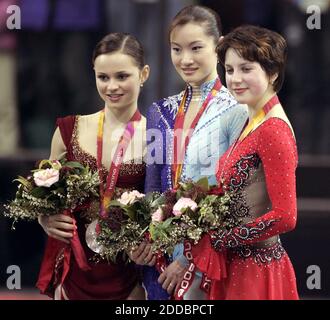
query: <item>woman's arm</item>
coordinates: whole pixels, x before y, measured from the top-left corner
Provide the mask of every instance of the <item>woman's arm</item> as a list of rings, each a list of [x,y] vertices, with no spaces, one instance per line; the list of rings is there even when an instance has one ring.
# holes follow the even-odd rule
[[[65,215],[59,213],[51,216],[40,215],[38,218],[38,221],[48,236],[49,236],[66,243],[70,243],[69,239],[70,240],[73,236],[72,232],[75,228],[72,218]],[[59,128],[57,127],[53,136],[51,146],[50,160],[60,159],[65,152],[66,152],[66,148],[61,135]]]

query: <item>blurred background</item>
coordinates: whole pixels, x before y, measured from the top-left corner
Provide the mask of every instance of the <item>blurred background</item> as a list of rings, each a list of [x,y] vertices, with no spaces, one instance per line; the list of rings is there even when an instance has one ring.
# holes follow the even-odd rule
[[[15,186],[11,181],[18,175],[26,175],[38,159],[49,157],[51,137],[54,131],[56,118],[71,114],[86,114],[95,112],[103,106],[97,94],[91,60],[93,48],[104,35],[110,32],[128,32],[136,36],[145,47],[147,63],[151,66],[151,76],[143,88],[139,103],[140,110],[144,114],[153,101],[180,91],[183,85],[172,66],[167,38],[167,29],[169,22],[182,7],[191,4],[200,4],[208,6],[218,12],[222,19],[224,34],[239,25],[248,23],[266,27],[281,33],[287,39],[289,51],[285,84],[279,95],[295,130],[299,154],[299,166],[297,172],[298,222],[294,231],[282,236],[283,243],[289,254],[296,270],[299,292],[302,299],[330,299],[330,254],[327,248],[330,244],[330,89],[330,0],[213,0],[206,1],[162,0],[0,0],[0,207],[15,195]],[[15,231],[11,231],[11,222],[0,215],[0,299],[41,299],[34,287],[37,277],[45,243],[45,235],[37,223],[18,223]],[[6,284],[9,276],[7,268],[15,264],[21,268],[21,290],[9,290]],[[308,269],[312,265],[318,266],[321,272],[320,287],[312,290],[307,287]],[[6,12],[10,5],[17,5],[20,9],[20,30],[10,30],[7,23],[13,11]],[[308,18],[316,28],[309,28]]]

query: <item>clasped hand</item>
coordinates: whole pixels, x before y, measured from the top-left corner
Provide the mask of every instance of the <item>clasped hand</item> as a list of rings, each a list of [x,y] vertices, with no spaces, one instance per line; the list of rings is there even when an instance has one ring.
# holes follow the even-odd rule
[[[172,294],[178,290],[181,282],[185,273],[187,268],[182,266],[178,261],[174,261],[165,269],[163,273],[159,276],[158,281],[162,286],[162,288],[170,294]],[[151,244],[146,242],[142,242],[136,249],[131,251],[129,254],[130,259],[137,264],[141,265],[154,266],[156,262],[156,258],[152,251]]]
[[[154,266],[156,262],[156,258],[152,252],[152,248],[150,243],[144,241],[136,248],[130,252],[129,251],[129,256],[132,261],[139,265],[143,265]]]
[[[162,288],[168,292],[170,294],[172,294],[178,291],[181,282],[187,269],[187,268],[181,265],[179,261],[175,260],[165,269],[163,273],[159,276],[158,281],[162,286]]]
[[[51,237],[66,243],[70,244],[69,240],[73,238],[73,233],[77,229],[72,218],[66,215],[62,214],[57,214],[49,216],[44,215],[38,216],[38,222],[43,228],[47,235]]]

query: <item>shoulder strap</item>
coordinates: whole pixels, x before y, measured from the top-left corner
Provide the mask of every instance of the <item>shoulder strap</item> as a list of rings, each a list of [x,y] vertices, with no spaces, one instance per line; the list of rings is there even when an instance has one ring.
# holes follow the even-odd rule
[[[58,118],[56,121],[56,126],[58,126],[64,143],[68,152],[68,155],[70,159],[72,155],[71,140],[72,136],[76,118],[76,116],[67,116],[62,118]]]

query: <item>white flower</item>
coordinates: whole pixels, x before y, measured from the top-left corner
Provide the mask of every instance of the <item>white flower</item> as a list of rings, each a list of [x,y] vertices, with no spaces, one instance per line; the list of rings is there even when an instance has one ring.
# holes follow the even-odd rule
[[[119,202],[125,205],[127,205],[133,203],[136,199],[143,198],[145,195],[141,193],[136,190],[134,190],[130,192],[125,192],[121,195],[120,199],[118,199]]]
[[[161,222],[163,219],[163,213],[161,208],[159,208],[152,214],[152,218],[151,216],[153,222]]]
[[[180,198],[176,203],[173,208],[173,214],[176,216],[181,216],[185,208],[186,210],[189,206],[189,208],[194,211],[197,207],[197,203],[192,200],[192,199],[182,197],[184,198]]]
[[[33,174],[34,181],[37,186],[40,186],[49,187],[55,183],[58,182],[59,178],[59,170],[51,169],[45,169],[38,171]]]

